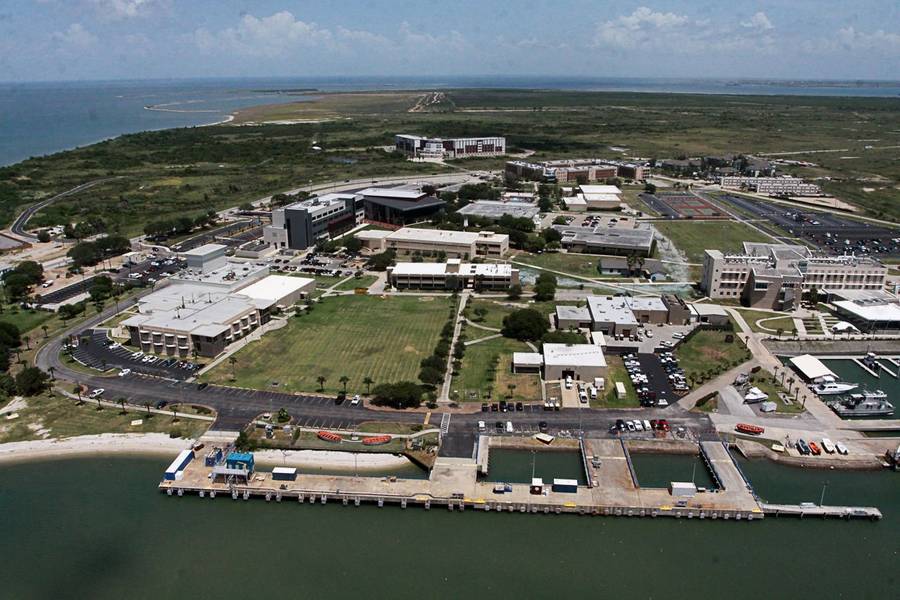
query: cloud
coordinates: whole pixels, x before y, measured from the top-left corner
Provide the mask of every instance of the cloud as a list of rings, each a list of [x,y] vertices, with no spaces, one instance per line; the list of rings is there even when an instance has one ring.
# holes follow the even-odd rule
[[[88,0],[100,17],[109,20],[121,20],[130,19],[148,16],[158,9],[168,9],[171,3],[170,0]]]
[[[55,32],[51,35],[51,39],[59,44],[73,46],[79,48],[86,48],[94,45],[97,41],[97,37],[89,31],[84,28],[80,23],[73,23],[64,32]]]
[[[771,52],[776,41],[769,33],[774,27],[764,12],[758,12],[747,21],[740,23],[717,22],[709,19],[693,19],[689,16],[668,12],[657,12],[642,6],[629,14],[599,23],[596,27],[591,45],[595,48],[605,48],[623,53],[637,49],[684,55],[742,50],[763,53]]]
[[[839,30],[836,37],[836,42],[843,48],[853,50],[896,50],[900,51],[900,34],[892,32],[886,32],[880,29],[873,32],[869,32],[857,31],[852,25]]]
[[[656,33],[663,31],[672,32],[690,23],[689,17],[672,13],[655,12],[650,8],[642,6],[638,8],[630,14],[600,23],[597,27],[593,41],[595,46],[604,46],[629,49],[634,48],[645,42]]]
[[[741,23],[741,26],[749,29],[766,30],[772,30],[774,27],[767,15],[763,12],[759,11],[752,16],[749,20]]]
[[[227,28],[214,33],[202,28],[194,32],[194,39],[197,46],[206,51],[214,51],[227,50],[247,55],[271,57],[281,56],[301,47],[330,46],[334,43],[334,35],[330,30],[321,28],[314,23],[298,20],[289,11],[282,11],[266,17],[259,18],[249,14],[243,16],[236,27]]]

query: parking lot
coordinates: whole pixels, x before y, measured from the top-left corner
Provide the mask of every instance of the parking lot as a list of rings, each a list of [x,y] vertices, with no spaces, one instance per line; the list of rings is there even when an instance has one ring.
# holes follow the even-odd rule
[[[718,195],[718,200],[733,208],[759,219],[767,221],[783,231],[812,244],[821,252],[833,255],[854,254],[881,257],[900,257],[900,230],[853,220],[835,213],[820,212],[776,204],[756,199],[751,199],[729,194]],[[774,229],[769,232],[778,235],[784,235]],[[765,223],[755,223],[762,226],[765,230]]]
[[[173,359],[157,359],[152,362],[144,355],[136,356],[135,352],[115,343],[109,339],[105,330],[87,330],[78,335],[79,343],[72,353],[75,359],[86,366],[103,371],[115,368],[121,370],[128,369],[131,373],[149,375],[177,380],[182,380],[192,377],[196,369],[195,363]]]
[[[655,194],[640,194],[641,200],[661,216],[671,219],[717,219],[728,218],[727,214],[705,199],[688,192],[659,192]]]

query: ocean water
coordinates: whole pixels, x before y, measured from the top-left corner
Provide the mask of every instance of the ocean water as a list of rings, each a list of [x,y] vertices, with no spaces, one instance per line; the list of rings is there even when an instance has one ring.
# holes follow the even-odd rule
[[[113,136],[147,130],[200,125],[221,121],[231,112],[242,107],[286,102],[308,97],[264,92],[268,90],[312,89],[326,91],[452,88],[456,87],[487,88],[491,87],[643,92],[812,95],[900,97],[900,82],[809,82],[691,79],[510,77],[486,77],[373,77],[333,78],[206,79],[198,80],[41,83],[0,83],[0,165],[9,165],[25,159],[96,142]]]
[[[741,461],[758,494],[774,502],[818,501],[825,487],[825,503],[878,505],[886,517],[879,522],[782,518],[751,522],[507,514],[414,508],[306,504],[167,496],[155,489],[167,461],[129,458],[93,458],[0,467],[0,554],[5,564],[0,598],[29,599],[87,598],[104,599],[285,597],[290,598],[481,598],[721,598],[758,600],[762,598],[897,598],[900,551],[900,474],[796,469],[765,462]],[[530,473],[530,456],[519,465]]]

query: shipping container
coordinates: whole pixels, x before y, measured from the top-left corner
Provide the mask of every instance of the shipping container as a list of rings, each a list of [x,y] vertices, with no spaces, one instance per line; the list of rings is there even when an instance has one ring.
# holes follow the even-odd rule
[[[694,483],[690,482],[671,482],[669,488],[671,495],[677,497],[692,497],[697,493],[697,489]]]
[[[571,493],[577,493],[578,484],[577,480],[569,479],[554,479],[552,485],[552,491],[556,492]]]
[[[193,450],[183,450],[165,471],[165,480],[177,480],[182,478],[178,475],[194,457],[194,453]]]
[[[297,473],[297,469],[292,467],[275,467],[272,472],[272,479],[280,481],[295,481]]]

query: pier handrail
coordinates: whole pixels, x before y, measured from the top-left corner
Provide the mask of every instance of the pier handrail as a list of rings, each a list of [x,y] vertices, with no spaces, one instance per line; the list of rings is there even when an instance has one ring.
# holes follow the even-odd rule
[[[636,489],[640,489],[640,485],[637,478],[630,454],[628,451],[623,438],[620,437],[619,439],[624,455],[626,459],[626,464],[632,479],[633,484]]]

